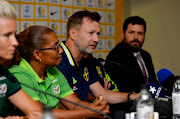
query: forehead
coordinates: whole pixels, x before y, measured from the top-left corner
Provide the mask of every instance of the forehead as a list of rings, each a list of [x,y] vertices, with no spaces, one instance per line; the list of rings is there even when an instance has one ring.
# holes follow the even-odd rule
[[[51,43],[58,42],[58,39],[55,33],[53,32],[51,32],[47,34],[46,33],[44,37],[46,38],[48,43]]]
[[[81,27],[84,29],[94,30],[98,32],[100,31],[100,26],[99,22],[95,21],[93,21],[89,19],[87,17],[83,18],[83,19]]]
[[[17,28],[16,27],[16,20],[15,19],[11,19],[4,17],[0,17],[0,33],[3,34],[9,32],[16,32]]]
[[[128,24],[127,30],[131,30],[135,31],[144,32],[144,26],[140,24],[134,24],[133,26],[131,22],[130,24]]]

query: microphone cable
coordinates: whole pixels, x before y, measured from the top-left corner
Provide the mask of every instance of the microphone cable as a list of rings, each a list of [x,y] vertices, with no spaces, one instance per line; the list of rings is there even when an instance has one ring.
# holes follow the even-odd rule
[[[113,61],[105,60],[101,58],[98,58],[98,61],[101,62],[109,62],[120,66],[138,75],[144,78],[150,79],[150,78],[138,73],[135,71],[119,63]]]
[[[129,71],[130,71],[144,78],[147,78],[149,81],[150,78],[138,73],[138,72],[135,71],[119,63],[113,61],[105,60],[102,58],[98,58],[98,61],[101,62],[109,62],[115,64],[124,68]],[[164,86],[159,83],[160,87],[161,86],[166,92],[167,90]],[[168,95],[167,98],[169,98]],[[159,81],[158,80],[158,82],[159,82]]]
[[[34,90],[45,94],[56,98],[60,100],[62,100],[73,104],[81,107],[95,112],[100,114],[104,116],[108,119],[111,119],[111,117],[104,113],[98,110],[93,109],[88,107],[75,102],[70,101],[63,98],[61,98],[57,96],[46,92],[32,87],[26,84],[19,81],[14,77],[11,77],[11,78],[13,82],[17,82],[29,88]]]

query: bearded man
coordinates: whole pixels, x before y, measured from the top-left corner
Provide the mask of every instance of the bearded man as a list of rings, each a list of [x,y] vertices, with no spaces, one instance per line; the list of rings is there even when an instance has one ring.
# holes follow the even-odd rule
[[[149,83],[158,83],[156,78],[156,74],[155,73],[154,68],[150,54],[146,51],[142,49],[142,45],[143,45],[145,39],[146,27],[146,23],[144,19],[138,16],[132,16],[128,18],[124,22],[123,26],[122,41],[113,48],[108,55],[105,64],[105,68],[106,72],[110,77],[112,81],[116,84],[120,92],[132,92],[139,93],[142,87],[142,85]],[[116,109],[128,112],[130,111],[131,104],[129,103],[125,103],[127,104],[121,104],[119,105],[121,106],[109,108],[112,109]],[[127,68],[125,68],[117,64],[121,64]],[[116,63],[111,63],[114,62]]]

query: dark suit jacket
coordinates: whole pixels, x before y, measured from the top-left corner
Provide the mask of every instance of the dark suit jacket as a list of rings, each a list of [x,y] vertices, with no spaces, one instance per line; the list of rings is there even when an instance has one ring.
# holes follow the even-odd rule
[[[136,93],[140,92],[142,83],[143,84],[145,84],[145,80],[143,76],[140,76],[143,75],[139,65],[138,64],[138,63],[135,56],[134,56],[132,51],[122,43],[119,43],[108,55],[104,66],[106,71],[110,76],[110,77],[116,84],[119,90],[119,91],[124,92],[136,92]],[[144,50],[140,50],[140,53],[145,63],[149,76],[149,82],[153,83],[157,83],[156,76],[154,69],[154,68],[150,54]],[[110,61],[112,61],[120,64],[136,72],[138,73],[135,73],[126,69],[121,66],[111,62],[107,62]],[[139,73],[140,75],[138,75]]]
[[[145,80],[143,76],[139,76],[142,75],[143,75],[139,65],[137,61],[135,56],[134,56],[132,51],[126,46],[121,42],[122,43],[117,44],[114,49],[112,49],[108,55],[104,66],[107,73],[110,77],[112,81],[114,81],[118,88],[120,92],[134,92],[139,93],[141,89],[143,84],[145,84]],[[150,54],[144,50],[140,50],[140,53],[145,63],[149,76],[149,82],[154,83],[158,83],[154,69],[154,68]],[[118,63],[122,65],[138,73],[134,73],[134,72],[128,70],[117,64],[115,64]],[[107,62],[110,61],[117,62],[115,63]],[[120,105],[122,106],[117,108],[122,108],[123,111],[123,107],[122,105]],[[126,105],[124,105],[124,107],[129,107]],[[141,75],[138,75],[139,74]]]

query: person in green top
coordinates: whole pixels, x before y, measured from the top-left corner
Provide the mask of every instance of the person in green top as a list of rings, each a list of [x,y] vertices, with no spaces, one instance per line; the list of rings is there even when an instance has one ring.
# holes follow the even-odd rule
[[[14,107],[14,106],[22,111],[25,115],[29,115],[29,116],[34,112],[36,111],[41,112],[41,110],[40,106],[33,101],[31,97],[26,94],[21,88],[20,84],[16,82],[15,82],[11,79],[15,79],[15,78],[8,70],[3,64],[5,59],[6,60],[11,60],[15,51],[16,46],[17,48],[18,43],[16,39],[15,34],[17,30],[16,25],[16,12],[14,8],[6,1],[5,0],[1,0],[0,3],[0,118],[6,117],[11,118],[15,118],[13,117],[19,118],[19,116]]]
[[[97,110],[101,111],[105,113],[109,113],[109,107],[106,101],[102,100],[102,97],[95,102],[94,103],[90,103],[80,100],[73,92],[66,79],[62,73],[55,67],[61,62],[62,58],[62,53],[63,51],[61,47],[60,42],[57,37],[54,31],[47,27],[35,25],[28,28],[21,32],[18,36],[19,46],[17,47],[18,51],[17,55],[15,56],[13,61],[14,61],[19,65],[14,65],[10,68],[10,72],[17,77],[18,81],[32,87],[49,93],[64,99],[84,105]],[[42,108],[43,104],[44,106],[53,107],[53,114],[58,118],[103,118],[100,114],[94,112],[87,109],[83,109],[80,107],[70,103],[63,100],[58,99],[48,95],[41,92],[36,91],[23,85],[21,85],[23,89],[27,94],[31,96],[33,100],[37,102]],[[68,110],[64,110],[60,109],[60,104],[61,104]]]

